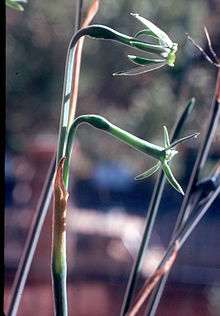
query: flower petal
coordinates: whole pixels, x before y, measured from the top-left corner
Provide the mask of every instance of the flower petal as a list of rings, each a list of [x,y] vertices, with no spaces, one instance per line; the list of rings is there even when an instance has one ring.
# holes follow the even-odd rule
[[[164,146],[166,149],[169,145],[170,147],[170,143],[168,131],[166,127],[167,126],[163,126],[164,134]]]
[[[140,57],[133,55],[128,55],[129,60],[134,63],[140,65],[147,65],[154,64],[163,63],[167,61],[164,59],[149,59],[141,57]]]
[[[183,195],[184,195],[184,192],[180,185],[175,178],[171,170],[166,161],[164,161],[162,165],[162,168],[166,177],[168,181],[173,187],[175,189]]]
[[[138,14],[134,14],[132,13],[130,14],[136,18],[148,28],[155,36],[159,38],[162,45],[169,48],[172,48],[173,44],[172,40],[170,39],[168,35],[154,24],[148,20],[142,17]]]
[[[126,71],[117,72],[112,75],[114,76],[129,76],[136,75],[149,72],[163,67],[166,65],[166,62],[162,62],[164,63],[153,65],[151,65],[139,66]]]
[[[141,180],[151,176],[152,175],[158,171],[161,165],[161,164],[159,161],[158,163],[148,170],[139,175],[135,177],[135,180]]]

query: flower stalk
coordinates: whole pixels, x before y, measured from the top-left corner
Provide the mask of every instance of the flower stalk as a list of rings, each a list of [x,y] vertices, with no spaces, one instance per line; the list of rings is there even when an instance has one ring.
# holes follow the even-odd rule
[[[63,169],[65,157],[59,161],[55,177],[54,186],[54,201],[53,224],[53,229],[52,252],[52,262],[53,282],[54,296],[56,316],[67,315],[67,299],[66,278],[67,274],[66,257],[66,211],[68,195],[63,180]]]
[[[63,93],[60,121],[57,155],[56,156],[56,178],[54,184],[54,200],[53,221],[52,244],[52,261],[51,263],[55,310],[56,315],[61,316],[68,316],[67,295],[66,282],[67,274],[66,251],[66,207],[68,195],[67,191],[68,183],[63,181],[63,171],[64,161],[63,154],[65,150],[67,136],[69,128],[75,116],[76,107],[78,92],[78,88],[82,49],[83,45],[83,39],[78,43],[76,40],[74,46],[71,45],[72,41],[71,39],[67,55],[65,69]],[[90,6],[82,26],[87,26],[97,13],[99,6],[99,0],[93,0]],[[82,1],[78,1],[78,12],[76,15],[76,29],[80,22],[82,5]]]

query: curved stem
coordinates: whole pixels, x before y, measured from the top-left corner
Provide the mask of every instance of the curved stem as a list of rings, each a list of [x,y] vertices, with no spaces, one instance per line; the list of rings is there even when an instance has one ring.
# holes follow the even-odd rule
[[[68,116],[70,103],[71,87],[71,77],[73,66],[76,45],[80,38],[84,36],[88,36],[99,39],[103,39],[117,41],[125,45],[126,45],[154,53],[160,53],[165,51],[161,46],[148,44],[141,41],[135,40],[134,42],[134,38],[121,33],[114,30],[106,26],[102,25],[91,25],[81,29],[71,38],[68,50],[65,68],[64,83],[62,103],[61,116],[59,131],[59,143],[57,155],[57,163],[63,157],[65,149],[67,139],[68,129],[67,130],[68,122]]]

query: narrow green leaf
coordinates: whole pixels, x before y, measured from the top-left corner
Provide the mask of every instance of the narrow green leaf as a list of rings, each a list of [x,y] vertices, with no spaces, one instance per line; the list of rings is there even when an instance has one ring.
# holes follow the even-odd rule
[[[168,181],[173,187],[175,189],[183,195],[184,195],[184,192],[180,185],[175,178],[167,162],[165,160],[162,165],[162,168],[166,177]]]
[[[148,177],[149,177],[158,171],[161,165],[161,164],[159,161],[157,164],[148,170],[139,175],[135,177],[135,180],[142,180]]]
[[[194,97],[190,99],[186,105],[182,113],[179,118],[179,119],[175,128],[175,132],[173,136],[173,140],[177,139],[178,138],[181,131],[187,119],[191,114],[192,110],[193,111],[195,104],[195,99]]]

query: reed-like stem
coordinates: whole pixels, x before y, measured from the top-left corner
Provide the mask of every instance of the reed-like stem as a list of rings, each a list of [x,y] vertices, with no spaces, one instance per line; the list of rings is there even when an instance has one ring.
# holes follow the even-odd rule
[[[52,240],[51,268],[55,310],[55,315],[60,316],[68,316],[67,289],[67,283],[66,285],[67,275],[66,250],[66,210],[67,196],[65,200],[65,205],[62,204],[62,196],[58,194],[64,193],[58,190],[56,180],[54,190],[54,204],[53,217]],[[76,64],[76,60],[74,66],[74,49],[76,48],[69,45],[66,61],[65,68],[64,82],[60,121],[57,151],[56,161],[57,171],[56,170],[57,176],[60,175],[59,181],[62,181],[61,177],[62,175],[62,169],[58,170],[58,164],[64,153],[68,131],[68,124],[70,108],[70,98],[73,93],[77,94],[78,91],[72,91],[72,82],[74,79],[74,67],[81,67]],[[75,31],[77,32],[80,26],[82,6],[82,0],[77,1],[77,6],[75,22]],[[75,116],[75,111],[71,114]]]
[[[32,221],[31,225],[25,244],[24,250],[22,254],[20,259],[19,264],[12,287],[10,295],[10,299],[7,310],[6,315],[9,316],[16,316],[22,295],[33,258],[37,244],[41,231],[50,203],[53,190],[52,186],[52,182],[54,177],[55,167],[55,156],[51,162],[46,179],[45,183],[42,190],[39,201],[36,208],[35,215]]]
[[[172,252],[175,245],[176,240],[178,240],[179,244],[179,249],[181,248],[190,236],[193,231],[202,219],[212,204],[219,195],[220,193],[220,187],[219,185],[216,189],[206,201],[206,202],[201,205],[198,209],[196,214],[193,219],[188,222],[188,221],[185,222],[183,226],[180,230],[181,231],[177,232],[175,236],[170,243],[162,260],[158,267],[159,269],[169,257]],[[146,315],[155,315],[157,308],[158,305],[162,294],[161,289],[163,290],[165,284],[168,277],[169,271],[168,272],[168,273],[162,277],[159,283],[155,288],[150,298],[147,306]],[[160,287],[160,291],[158,293],[158,291],[159,286]],[[195,211],[195,209],[192,210]]]
[[[54,297],[56,315],[61,316],[67,316],[68,312],[67,297],[67,287],[66,283],[67,277],[66,248],[66,207],[68,195],[67,191],[68,185],[68,178],[63,179],[63,171],[64,161],[63,156],[66,149],[66,143],[71,123],[75,116],[76,107],[78,92],[78,88],[83,40],[79,41],[82,37],[76,35],[81,33],[77,32],[72,38],[69,46],[66,60],[64,82],[63,94],[60,120],[58,144],[56,166],[57,164],[56,177],[54,188],[54,206],[53,219],[52,242],[52,277]],[[86,26],[89,24],[97,12],[99,5],[99,0],[94,0],[89,8],[86,18],[82,25]],[[80,25],[80,21],[82,6],[82,0],[78,1],[76,19],[76,27]]]
[[[182,227],[189,216],[192,210],[188,207],[193,196],[194,190],[197,183],[199,174],[207,159],[208,154],[215,132],[218,125],[220,114],[220,70],[218,70],[215,91],[210,112],[210,114],[204,137],[200,147],[194,167],[187,187],[186,194],[183,201],[173,232],[171,239],[172,240],[178,230]],[[146,316],[154,316],[156,312],[160,299],[162,295],[165,284],[168,277],[168,273],[167,275],[163,277],[153,292],[149,299],[146,311]]]
[[[133,265],[126,290],[122,306],[120,315],[122,316],[126,315],[127,312],[130,307],[137,281],[138,275],[142,261],[148,247],[153,228],[162,196],[164,188],[165,182],[165,176],[161,171],[158,176],[155,184],[154,189],[147,212],[143,236],[141,242],[136,259]],[[185,108],[183,112],[180,116],[172,133],[171,142],[174,142],[179,136],[189,115],[190,115],[194,107],[195,103],[195,99],[193,97],[188,103]]]
[[[63,180],[63,169],[64,159],[61,159],[58,166],[56,171],[56,175],[54,183],[54,201],[53,224],[52,247],[52,266],[53,286],[55,307],[55,311],[57,316],[68,316],[67,296],[66,281],[67,274],[66,251],[66,210],[68,194],[65,186]]]
[[[195,228],[204,216],[209,208],[216,198],[220,192],[220,166],[218,163],[217,166],[214,170],[210,176],[200,183],[198,190],[201,192],[200,197],[197,202],[192,209],[192,214],[182,226],[180,230],[178,231],[168,247],[164,256],[161,262],[151,277],[146,280],[143,286],[137,295],[133,304],[126,315],[129,316],[135,316],[146,301],[159,280],[161,279],[161,277],[167,274],[171,267],[173,262],[173,260],[169,266],[170,259],[174,253],[176,258],[177,253],[189,237]],[[168,268],[164,269],[167,265],[168,263]]]

